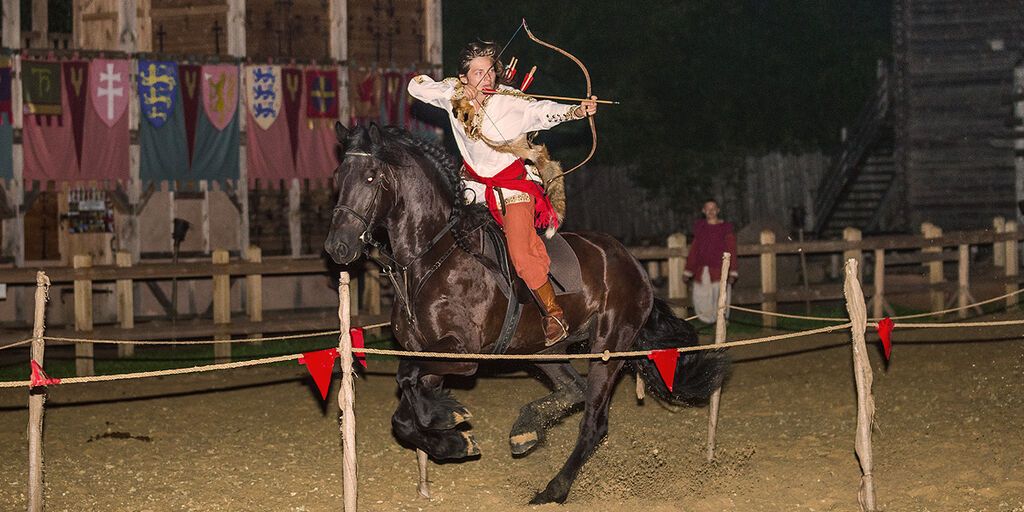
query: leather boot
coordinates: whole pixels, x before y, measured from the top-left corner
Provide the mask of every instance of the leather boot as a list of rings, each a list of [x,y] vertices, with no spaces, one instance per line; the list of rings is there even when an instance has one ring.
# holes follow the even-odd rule
[[[551,346],[566,338],[568,334],[568,329],[562,308],[557,304],[555,294],[550,280],[539,288],[532,291],[534,296],[537,301],[543,315],[543,324],[545,336],[545,346]]]

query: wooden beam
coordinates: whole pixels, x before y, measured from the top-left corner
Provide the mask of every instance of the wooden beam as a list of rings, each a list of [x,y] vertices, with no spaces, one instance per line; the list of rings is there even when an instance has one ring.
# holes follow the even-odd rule
[[[21,36],[21,21],[20,0],[3,0],[2,9],[2,22],[0,22],[2,33],[2,46],[5,48],[18,49],[22,47]]]
[[[215,324],[230,324],[231,318],[230,275],[213,275],[213,320]],[[231,360],[231,347],[229,343],[214,343],[214,350],[215,362],[226,362]],[[227,250],[219,249],[213,252],[212,261],[216,265],[223,265],[229,263],[229,254]],[[230,335],[219,334],[214,336],[216,340],[230,339]]]
[[[92,298],[93,284],[91,280],[85,279],[79,279],[74,281],[74,306],[75,332],[80,336],[88,337],[93,329],[93,315]],[[94,348],[92,343],[76,343],[75,350],[76,376],[90,376],[95,374],[94,365]],[[88,255],[73,255],[73,264],[75,268],[89,268],[92,264],[92,257]]]
[[[122,329],[133,329],[135,324],[134,319],[134,301],[133,284],[132,280],[124,279],[116,281],[116,289],[117,309],[119,325]],[[132,267],[132,258],[130,253],[121,251],[116,254],[116,263],[118,267]],[[134,345],[124,344],[118,346],[118,356],[122,358],[130,357],[134,357]]]
[[[766,312],[775,312],[777,307],[777,302],[770,298],[777,292],[776,261],[776,255],[772,253],[765,253],[760,255],[761,269],[761,286],[762,298],[761,309]],[[769,230],[763,230],[760,234],[760,241],[763,246],[769,246],[775,243],[775,234]],[[766,327],[774,328],[776,325],[776,317],[768,315],[762,315],[762,324]]]
[[[668,237],[667,242],[668,250],[672,251],[672,255],[668,257],[668,299],[686,299],[687,295],[687,286],[684,280],[684,274],[687,254],[686,250],[687,240],[685,234],[681,233],[674,233]],[[676,315],[682,317],[686,316],[686,308],[682,307],[674,309]]]
[[[227,10],[226,14],[227,32],[227,54],[234,57],[246,57],[246,28],[245,24],[246,0],[227,0]],[[239,94],[240,99],[245,94]]]

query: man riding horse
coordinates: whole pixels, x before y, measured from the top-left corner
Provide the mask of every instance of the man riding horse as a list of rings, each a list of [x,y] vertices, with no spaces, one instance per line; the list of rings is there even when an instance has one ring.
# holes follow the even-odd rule
[[[493,216],[504,229],[513,266],[533,294],[542,311],[546,344],[550,346],[566,338],[569,329],[549,278],[550,260],[544,245],[535,228],[549,228],[549,236],[558,225],[560,219],[544,189],[538,167],[558,164],[550,161],[543,146],[531,144],[527,139],[529,133],[550,128],[566,121],[583,119],[596,113],[597,103],[586,100],[575,106],[533,99],[500,82],[504,75],[501,62],[495,59],[501,53],[498,45],[488,42],[472,42],[462,50],[459,57],[459,76],[438,82],[425,75],[418,76],[409,82],[408,91],[416,99],[446,110],[463,160],[463,175],[467,192],[466,202],[487,202]]]

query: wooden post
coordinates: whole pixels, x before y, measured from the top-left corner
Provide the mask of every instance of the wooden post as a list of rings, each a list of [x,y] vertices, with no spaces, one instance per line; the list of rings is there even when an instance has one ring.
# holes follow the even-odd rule
[[[993,249],[993,264],[997,267],[1003,267],[1005,264],[1005,249],[1000,249],[1001,242],[995,242]],[[1005,230],[1006,219],[1000,215],[993,218],[992,224],[994,233],[1003,233]]]
[[[31,5],[31,20],[33,39],[30,46],[38,48],[48,48],[48,0],[32,0]]]
[[[843,231],[843,240],[849,242],[860,242],[862,239],[862,231],[853,227],[846,227]],[[849,249],[843,252],[843,260],[845,261],[853,258],[857,260],[859,269],[863,267],[863,253],[861,249]],[[862,274],[858,275],[858,279],[862,279]]]
[[[245,23],[246,11],[246,0],[228,0],[227,23],[227,51],[228,55],[236,57],[244,57],[246,54],[246,27]]]
[[[360,305],[359,280],[350,280],[350,284],[349,288],[350,292],[350,310],[353,316],[358,316],[360,313]]]
[[[214,274],[213,279],[213,317],[214,323],[220,325],[229,324],[231,320],[230,301],[230,276],[226,274]],[[216,362],[226,362],[231,360],[231,348],[230,343],[214,343],[214,357]],[[218,249],[213,251],[212,264],[229,264],[229,254],[227,250]],[[230,339],[230,334],[216,334],[214,340],[225,340]]]
[[[722,269],[722,278],[719,285],[719,294],[717,304],[717,317],[715,331],[715,345],[721,344],[725,342],[727,324],[726,320],[728,285],[727,277],[730,267],[730,255],[727,251],[723,254]],[[715,457],[715,442],[717,427],[721,388],[717,388],[712,395],[709,406],[709,417],[708,436],[706,457],[709,462],[713,461]]]
[[[676,250],[681,256],[672,255],[668,259],[668,298],[670,302],[674,300],[684,300],[687,296],[687,287],[683,278],[686,262],[687,245],[685,233],[674,233],[667,238],[667,247],[671,250]],[[673,311],[677,316],[682,317],[686,316],[686,306],[673,306]]]
[[[134,328],[134,308],[133,281],[130,279],[118,279],[116,283],[117,312],[119,324],[122,329],[129,330]],[[130,252],[120,251],[116,255],[116,265],[120,268],[128,268],[132,266],[132,258]],[[135,346],[132,344],[117,344],[119,358],[133,357]]]
[[[288,191],[288,219],[290,248],[291,256],[296,257],[301,256],[302,239],[301,226],[301,181],[297,178],[293,178]]]
[[[928,269],[929,279],[929,284],[936,285],[942,283],[944,280],[942,261],[933,261],[925,264]],[[942,290],[932,289],[929,294],[931,298],[931,311],[939,311],[945,309],[945,304],[944,293]],[[922,235],[926,238],[940,238],[943,233],[941,228],[925,221],[921,226]],[[928,247],[922,249],[922,253],[933,254],[941,254],[943,247]]]
[[[355,433],[353,363],[352,342],[349,330],[351,326],[349,276],[347,272],[341,272],[339,279],[339,307],[338,311],[340,327],[339,348],[342,381],[338,395],[343,451],[343,499],[345,512],[355,512],[357,505],[357,471],[355,445]]]
[[[246,306],[248,318],[251,322],[263,322],[262,291],[262,274],[250,274],[246,276]],[[262,262],[262,252],[260,248],[255,246],[249,246],[246,251],[245,260],[252,263],[258,263]],[[262,337],[261,333],[251,337],[256,338]]]
[[[1011,293],[1016,292],[1019,288],[1017,281],[1019,262],[1019,253],[1017,240],[1015,238],[1005,243],[1005,269],[1006,283],[1005,287],[1006,293]],[[1006,304],[1008,309],[1015,310],[1019,300],[1019,295],[1014,295],[1006,298]],[[1004,232],[1016,234],[1018,229],[1017,221],[1006,221]]]
[[[857,261],[853,258],[846,261],[845,271],[846,275],[844,287],[848,312],[852,325],[852,356],[858,401],[857,408],[857,430],[855,444],[855,451],[860,464],[862,475],[858,498],[862,509],[869,512],[877,510],[875,504],[875,492],[873,478],[873,460],[871,432],[875,407],[872,392],[873,377],[865,342],[866,320],[866,307],[860,283],[857,277],[859,273]]]
[[[22,47],[21,36],[21,13],[20,8],[21,4],[19,0],[3,0],[2,13],[2,28],[0,28],[2,32],[2,46],[5,48],[17,49]]]
[[[29,410],[30,414],[28,425],[29,449],[28,508],[29,512],[42,512],[44,508],[42,473],[43,466],[42,447],[43,418],[46,393],[46,387],[29,389]],[[42,368],[44,361],[45,342],[42,338],[45,331],[45,306],[48,296],[50,281],[44,272],[38,271],[36,275],[37,288],[35,294],[35,306],[33,328],[33,338],[31,346],[31,359]]]
[[[88,335],[93,329],[92,281],[87,279],[80,280],[76,279],[74,283],[75,329],[77,333]],[[75,343],[76,376],[89,376],[94,375],[94,348],[92,343]],[[92,267],[92,257],[88,255],[75,255],[72,260],[75,269]]]
[[[885,253],[884,249],[874,249],[874,271],[873,282],[874,294],[872,300],[872,316],[875,318],[881,318],[883,314],[883,307],[885,303],[884,295],[885,279]]]
[[[776,254],[772,252],[761,253],[760,259],[761,267],[761,282],[762,300],[761,309],[766,312],[775,312],[777,308],[777,303],[774,296],[777,290],[776,263]],[[769,230],[765,230],[760,233],[760,243],[763,245],[773,245],[775,242],[775,234]],[[776,325],[776,317],[768,315],[762,315],[762,326],[774,328]]]
[[[660,267],[658,260],[648,260],[645,264],[646,271],[650,280],[653,282],[660,277],[659,273]]]
[[[958,272],[957,317],[963,319],[967,317],[967,311],[968,299],[970,295],[969,288],[969,245],[965,244],[960,244],[958,250]]]

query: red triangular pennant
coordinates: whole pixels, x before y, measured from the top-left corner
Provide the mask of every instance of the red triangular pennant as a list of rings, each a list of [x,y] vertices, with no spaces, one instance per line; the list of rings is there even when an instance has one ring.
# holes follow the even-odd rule
[[[42,368],[34,359],[30,361],[31,368],[30,387],[34,387],[52,385],[60,384],[60,379],[51,378],[44,372]]]
[[[891,352],[891,334],[894,328],[894,322],[888,317],[886,317],[879,322],[877,327],[879,336],[883,344],[885,358],[889,360]]]
[[[321,393],[323,399],[326,400],[327,395],[330,385],[331,375],[335,360],[339,355],[337,349],[332,348],[313,352],[304,353],[302,358],[299,358],[298,362],[305,365]]]
[[[655,350],[647,357],[654,362],[658,370],[670,393],[673,389],[673,385],[675,376],[677,361],[680,355],[677,349],[663,349],[661,350]]]
[[[350,328],[350,334],[353,349],[365,348],[364,341],[364,333],[362,328]],[[354,350],[355,359],[365,368],[367,368],[365,353]]]

